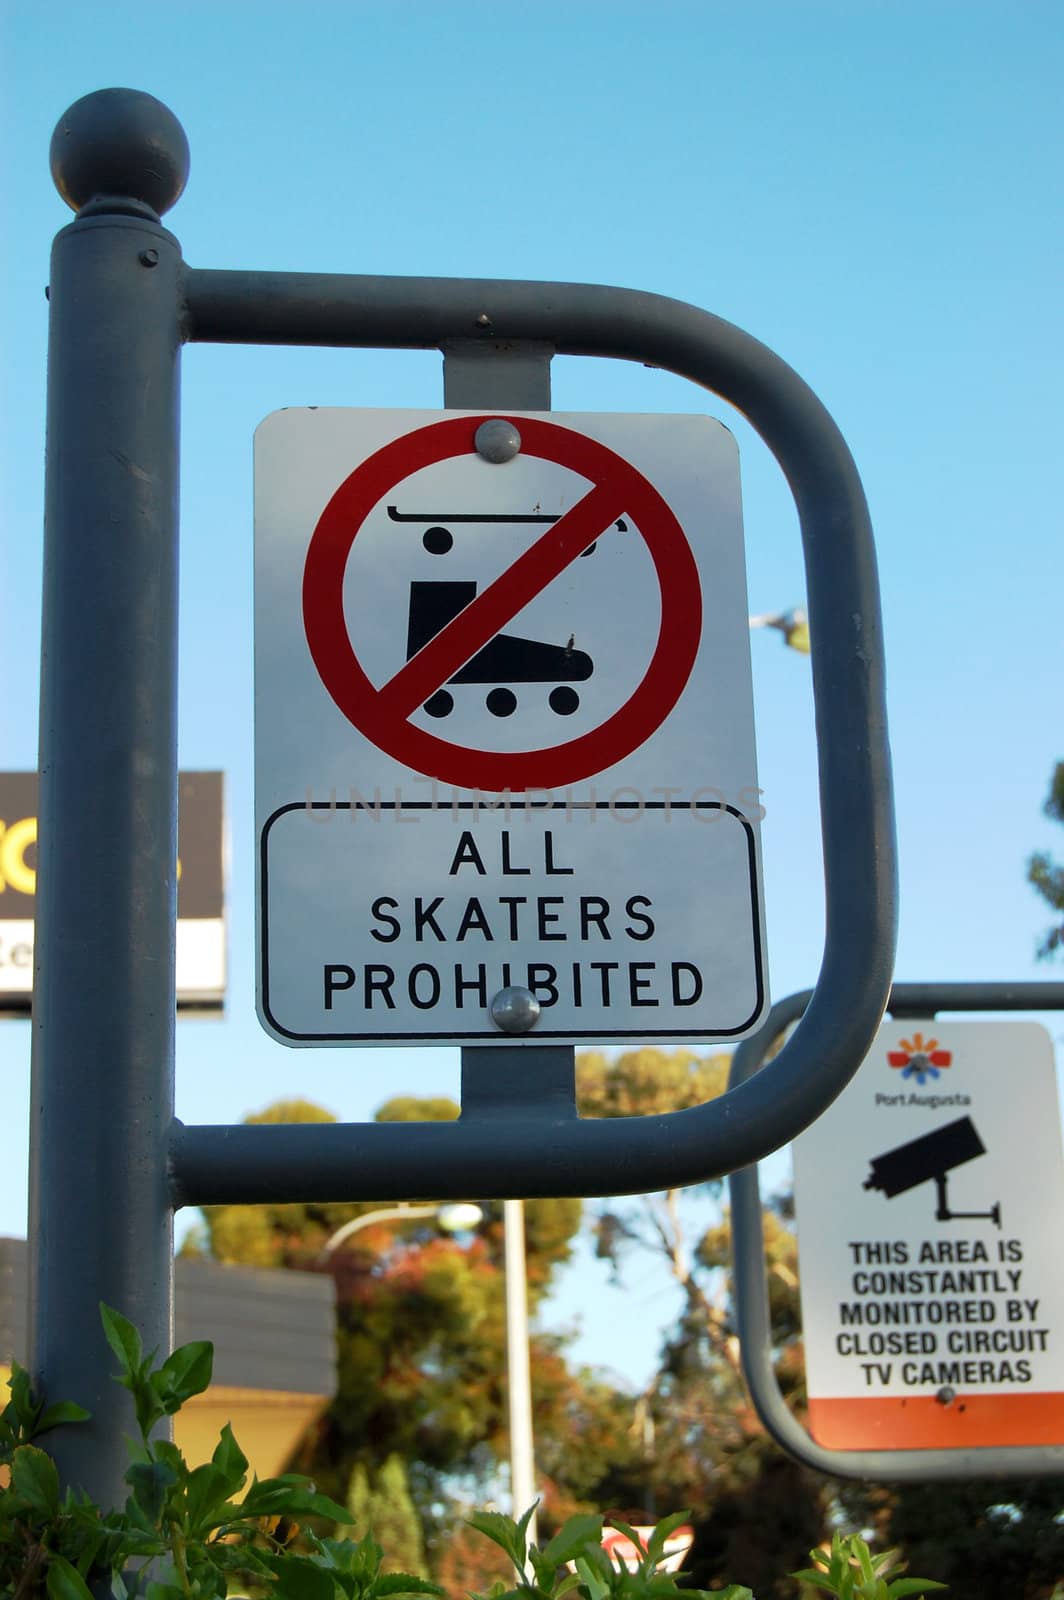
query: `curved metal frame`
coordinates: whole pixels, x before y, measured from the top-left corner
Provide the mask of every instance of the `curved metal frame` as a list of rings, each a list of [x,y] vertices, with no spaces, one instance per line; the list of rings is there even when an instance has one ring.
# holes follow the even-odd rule
[[[1064,1446],[982,1447],[954,1450],[830,1450],[815,1442],[785,1403],[772,1362],[770,1319],[758,1174],[756,1164],[729,1176],[733,1267],[742,1370],[755,1408],[766,1429],[785,1451],[807,1466],[838,1476],[868,1480],[918,1482],[933,1479],[1051,1475],[1064,1474]],[[942,1011],[1064,1010],[1064,983],[1028,983],[985,983],[899,984],[892,987],[886,1009],[893,1017],[931,1017]],[[776,1003],[761,1030],[736,1048],[729,1082],[742,1083],[769,1067],[763,1065],[768,1052],[805,1010],[812,992],[803,990]]]
[[[838,1093],[863,1057],[883,1011],[893,957],[896,909],[892,801],[874,548],[863,492],[849,450],[824,407],[791,368],[755,339],[704,311],[657,295],[624,289],[566,284],[190,270],[184,275],[184,327],[188,340],[444,349],[503,355],[527,352],[606,356],[662,366],[721,396],[742,411],[778,459],[794,495],[801,522],[811,617],[827,908],[826,946],[818,985],[802,1025],[767,1072],[713,1104],[656,1117],[597,1123],[577,1119],[571,1078],[546,1097],[533,1090],[546,1065],[533,1045],[523,1045],[510,1110],[524,1112],[507,1126],[505,1154],[500,1149],[497,1091],[485,1108],[473,1069],[464,1074],[462,1120],[456,1124],[178,1129],[171,1148],[176,1203],[197,1204],[259,1199],[481,1195],[632,1192],[713,1178],[766,1154],[807,1126]]]

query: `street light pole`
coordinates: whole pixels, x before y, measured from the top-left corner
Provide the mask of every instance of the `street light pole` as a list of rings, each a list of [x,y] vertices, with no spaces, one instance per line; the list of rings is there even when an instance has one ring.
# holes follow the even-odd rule
[[[318,1261],[327,1260],[337,1248],[365,1227],[385,1221],[396,1221],[419,1217],[436,1216],[440,1227],[444,1232],[456,1232],[474,1228],[483,1220],[483,1214],[479,1206],[471,1203],[444,1204],[424,1204],[400,1203],[394,1206],[380,1208],[355,1217],[335,1231],[326,1242],[319,1253]]]
[[[524,1203],[520,1200],[504,1201],[504,1270],[512,1509],[516,1521],[536,1500],[530,1369],[530,1348],[526,1264]],[[356,1216],[334,1232],[319,1252],[318,1262],[328,1261],[337,1249],[364,1228],[383,1222],[435,1216],[444,1231],[453,1232],[476,1227],[483,1219],[481,1208],[471,1203],[445,1205],[401,1203]],[[537,1518],[534,1511],[527,1529],[530,1542],[537,1539]]]
[[[517,1521],[536,1499],[531,1391],[524,1206],[522,1200],[506,1200],[504,1204],[504,1245],[508,1394],[510,1438],[512,1514]],[[537,1541],[537,1516],[533,1510],[526,1533],[530,1543]]]

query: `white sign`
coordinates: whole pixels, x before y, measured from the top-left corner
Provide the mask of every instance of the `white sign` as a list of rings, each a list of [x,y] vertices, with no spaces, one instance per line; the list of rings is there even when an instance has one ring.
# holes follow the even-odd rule
[[[484,414],[305,409],[272,414],[256,433],[256,803],[259,844],[259,1013],[268,1031],[289,1044],[499,1040],[490,1002],[510,985],[530,990],[542,1010],[526,1041],[735,1039],[755,1029],[768,1005],[763,952],[757,786],[737,454],[730,434],[710,418],[513,414],[520,441],[506,460],[487,460],[474,443]]]
[[[1052,1044],[1045,1030],[1033,1022],[923,1022],[885,1023],[867,1060],[838,1100],[794,1144],[795,1200],[799,1234],[801,1300],[811,1433],[826,1448],[858,1449],[1064,1444],[1064,1287],[1060,1242],[1064,1213],[1064,1167]]]

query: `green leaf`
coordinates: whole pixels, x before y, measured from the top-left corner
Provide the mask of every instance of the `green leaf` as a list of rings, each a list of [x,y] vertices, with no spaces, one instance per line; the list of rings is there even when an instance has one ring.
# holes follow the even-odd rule
[[[665,1543],[677,1529],[689,1521],[691,1516],[691,1511],[680,1511],[665,1518],[656,1524],[647,1542],[647,1552],[655,1566],[663,1559]]]
[[[407,1594],[432,1595],[442,1595],[446,1592],[437,1584],[414,1575],[403,1573],[381,1574],[374,1583],[374,1595],[385,1596]]]
[[[213,1528],[228,1520],[230,1511],[229,1492],[226,1476],[212,1461],[194,1469],[188,1477],[186,1491],[189,1521],[193,1536],[202,1537]]]
[[[601,1600],[609,1593],[610,1585],[609,1578],[592,1570],[592,1562],[589,1558],[591,1551],[587,1554],[576,1558],[575,1564],[582,1583],[587,1589],[592,1600]],[[606,1552],[600,1552],[603,1556]]]
[[[300,1506],[293,1514],[301,1516],[312,1515],[328,1519],[334,1522],[340,1522],[349,1516],[348,1510],[324,1494],[312,1490],[304,1495]]]
[[[240,1489],[246,1480],[248,1468],[248,1461],[236,1441],[229,1423],[226,1423],[221,1432],[219,1442],[212,1455],[212,1462],[223,1474],[227,1487],[227,1491],[230,1495]]]
[[[208,1341],[194,1341],[176,1349],[151,1376],[151,1383],[167,1414],[172,1414],[189,1398],[204,1391],[211,1381],[213,1361],[213,1344]]]
[[[933,1580],[913,1578],[901,1578],[890,1583],[887,1590],[890,1600],[900,1600],[900,1597],[922,1595],[928,1591],[946,1589],[947,1585]]]
[[[50,1557],[47,1573],[46,1587],[50,1600],[92,1600],[92,1595],[85,1581],[74,1566],[62,1556],[54,1554]]]
[[[521,1527],[504,1514],[493,1512],[476,1512],[467,1519],[469,1525],[500,1547],[507,1555],[517,1570],[523,1573],[527,1552],[526,1533],[528,1522],[527,1513]]]
[[[556,1575],[551,1590],[552,1600],[559,1600],[571,1590],[579,1585],[579,1575],[572,1569]]]
[[[829,1593],[838,1593],[834,1585],[829,1586],[825,1581],[825,1571],[823,1567],[816,1569],[802,1569],[791,1572],[789,1576],[800,1583],[819,1587]]]
[[[8,1382],[11,1398],[0,1416],[0,1443],[3,1447],[3,1453],[0,1459],[8,1460],[10,1449],[33,1437],[41,1407],[36,1403],[32,1391],[28,1372],[15,1361],[11,1361],[12,1372]]]
[[[587,1514],[571,1516],[540,1552],[541,1558],[555,1569],[574,1559],[587,1544],[600,1545],[602,1534],[603,1520],[600,1516]]]
[[[151,1428],[166,1413],[150,1381],[150,1374],[143,1372],[138,1376],[128,1380],[124,1378],[119,1380],[132,1391],[136,1419],[143,1438],[146,1442]]]
[[[39,1434],[59,1425],[89,1420],[92,1415],[89,1411],[72,1401],[63,1401],[48,1407],[38,1419],[35,1431]]]
[[[121,1364],[123,1372],[127,1377],[132,1377],[137,1373],[143,1358],[142,1345],[139,1333],[131,1322],[114,1309],[100,1302],[100,1316],[109,1345]]]
[[[334,1600],[335,1590],[334,1579],[327,1570],[308,1559],[292,1555],[287,1555],[275,1564],[276,1580],[271,1592],[279,1600]]]
[[[641,1570],[645,1572],[650,1565],[649,1559],[644,1552],[645,1548],[641,1537],[632,1526],[618,1518],[612,1517],[609,1520],[611,1526],[624,1535],[634,1546],[636,1550],[642,1553]],[[616,1566],[621,1570],[627,1570],[626,1564],[618,1554],[615,1558]]]
[[[57,1469],[51,1457],[37,1447],[27,1444],[15,1449],[11,1465],[11,1479],[14,1490],[42,1518],[49,1519],[57,1516],[59,1507],[59,1485]]]
[[[188,1470],[186,1461],[179,1448],[169,1440],[159,1439],[152,1441],[151,1452],[146,1459],[157,1459],[166,1462],[174,1471],[178,1480],[184,1477]]]
[[[145,1600],[188,1600],[185,1592],[179,1585],[166,1583],[158,1581],[149,1581],[146,1591]]]
[[[123,1476],[133,1491],[133,1498],[136,1504],[152,1524],[157,1524],[162,1514],[167,1492],[178,1479],[174,1470],[166,1461],[159,1460],[146,1463],[133,1463]]]
[[[349,1520],[349,1511],[326,1496],[316,1492],[312,1480],[302,1475],[286,1474],[278,1477],[254,1482],[237,1510],[245,1517],[318,1515],[342,1524]]]

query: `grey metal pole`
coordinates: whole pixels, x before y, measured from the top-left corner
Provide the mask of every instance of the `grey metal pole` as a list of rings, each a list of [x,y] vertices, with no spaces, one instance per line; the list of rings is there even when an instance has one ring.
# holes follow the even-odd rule
[[[91,1409],[91,1424],[59,1431],[49,1441],[64,1480],[79,1484],[104,1505],[123,1503],[127,1455],[121,1434],[135,1431],[129,1397],[112,1379],[116,1364],[102,1334],[97,1302],[108,1301],[140,1327],[147,1350],[169,1351],[172,1334],[172,1222],[165,1158],[173,1108],[177,765],[176,736],[177,511],[180,249],[157,215],[177,200],[188,172],[188,143],[173,114],[147,94],[109,89],[77,101],[56,126],[51,167],[59,191],[79,216],[57,236],[52,254],[40,746],[40,842],[34,1016],[31,1157],[31,1365],[35,1381],[50,1400],[73,1398]]]

